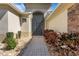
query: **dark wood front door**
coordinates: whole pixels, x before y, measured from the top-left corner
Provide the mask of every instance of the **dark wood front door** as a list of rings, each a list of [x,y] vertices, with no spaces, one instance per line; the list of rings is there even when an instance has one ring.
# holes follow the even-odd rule
[[[37,36],[41,35],[39,36],[43,35],[44,29],[44,17],[43,13],[39,12],[34,12],[36,13],[33,13],[32,26],[32,32],[33,34],[31,35],[39,35]]]

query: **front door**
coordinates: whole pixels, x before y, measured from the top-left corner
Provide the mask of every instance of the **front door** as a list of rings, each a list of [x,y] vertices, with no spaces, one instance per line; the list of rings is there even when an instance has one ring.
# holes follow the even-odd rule
[[[36,35],[40,36],[43,35],[44,29],[44,17],[43,13],[39,12],[35,12],[33,13],[32,26],[32,32],[33,34],[32,35],[38,36]]]

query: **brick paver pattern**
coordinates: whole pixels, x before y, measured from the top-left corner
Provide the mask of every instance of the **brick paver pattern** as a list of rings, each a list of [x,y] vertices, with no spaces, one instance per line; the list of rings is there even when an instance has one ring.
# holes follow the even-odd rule
[[[32,41],[27,45],[28,46],[24,48],[23,51],[22,56],[49,56],[48,49],[44,40],[44,37],[42,36],[33,36]]]

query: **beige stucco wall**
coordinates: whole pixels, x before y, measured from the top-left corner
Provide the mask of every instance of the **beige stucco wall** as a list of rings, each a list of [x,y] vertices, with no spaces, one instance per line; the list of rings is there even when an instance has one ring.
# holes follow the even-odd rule
[[[26,22],[23,23],[21,27],[21,31],[27,33],[32,33],[31,25],[32,15],[28,15],[30,16],[26,17]]]
[[[4,16],[0,19],[0,42],[1,42],[5,39],[6,35],[5,33],[8,32],[8,12],[6,12]]]
[[[32,16],[33,18],[32,14],[28,16],[30,17],[28,18],[29,20],[28,19],[29,23],[29,32],[30,34],[28,35],[32,37]]]
[[[8,32],[12,32],[16,33],[21,30],[19,18],[19,16],[17,16],[9,11],[8,12]]]
[[[62,12],[54,18],[52,18],[52,17],[48,19],[45,23],[46,29],[52,29],[58,32],[62,32],[60,33],[65,32],[67,32],[67,19],[68,21],[67,17],[68,19],[67,14],[67,10],[65,10]]]
[[[27,22],[24,22],[21,27],[21,31],[23,32],[27,32]]]
[[[8,12],[6,12],[6,13],[0,20],[0,34],[4,34],[4,33],[8,32]]]
[[[6,35],[5,33],[8,32],[14,32],[15,34],[19,31],[21,30],[20,21],[19,16],[15,15],[16,14],[9,12],[11,11],[7,11],[6,13],[0,21],[0,42],[1,42],[5,39]],[[28,37],[30,38],[26,40],[28,41],[31,40],[32,37],[31,32],[31,17],[28,17],[27,20],[26,24],[24,24],[23,29],[24,27],[24,32],[26,32],[29,34],[27,35],[26,36],[25,34],[27,33],[24,34],[23,37],[25,35],[25,36],[25,38]],[[16,36],[15,35],[15,37],[16,37]]]
[[[22,25],[22,29],[21,27],[22,31],[23,32],[31,32],[31,19],[29,18],[25,18],[27,19],[26,22],[25,21]]]

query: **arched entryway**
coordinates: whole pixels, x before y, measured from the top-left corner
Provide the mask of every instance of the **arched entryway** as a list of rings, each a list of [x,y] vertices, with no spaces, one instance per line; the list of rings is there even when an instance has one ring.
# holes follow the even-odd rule
[[[34,12],[33,13],[32,26],[32,35],[35,36],[42,36],[44,31],[44,14],[42,12],[38,11]]]

